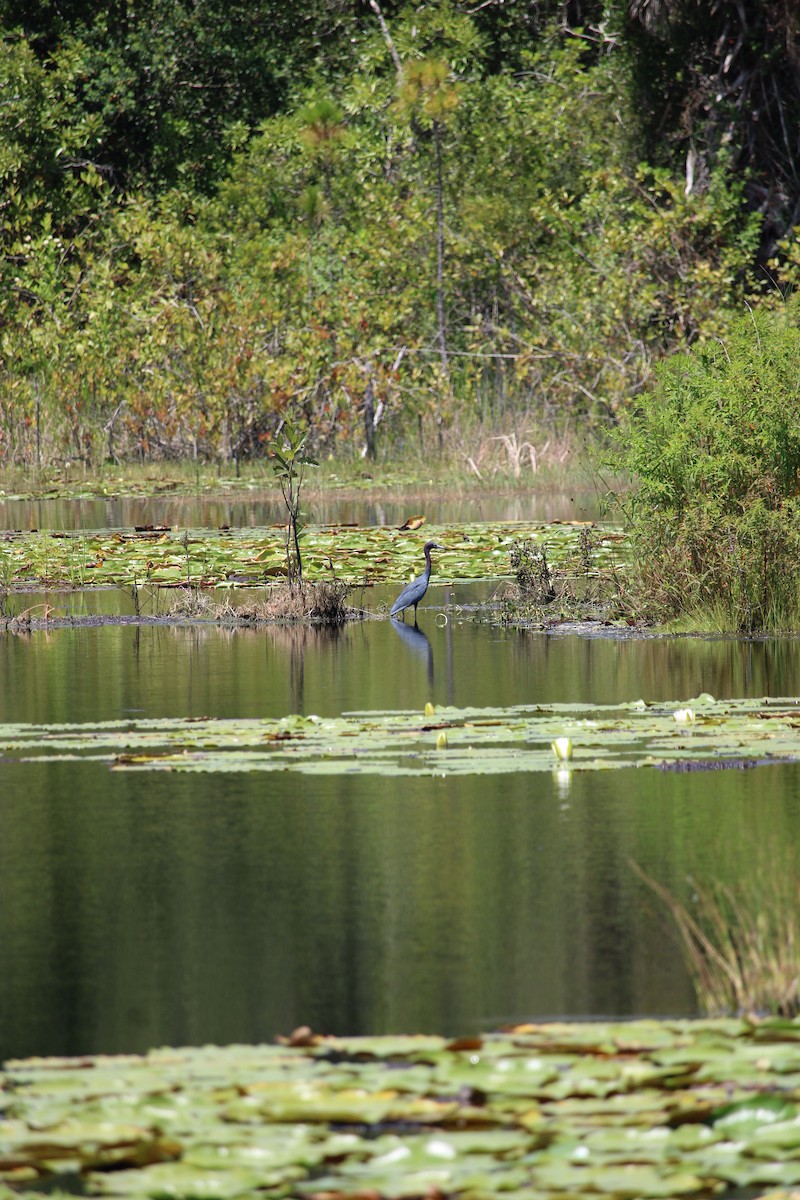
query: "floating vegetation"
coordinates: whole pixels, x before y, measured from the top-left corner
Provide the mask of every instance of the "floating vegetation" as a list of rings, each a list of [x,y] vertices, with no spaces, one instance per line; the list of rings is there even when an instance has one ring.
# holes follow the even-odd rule
[[[192,530],[169,529],[113,530],[73,533],[11,532],[0,535],[0,579],[3,589],[107,586],[132,587],[230,587],[262,585],[286,579],[285,525],[252,529]],[[429,536],[446,546],[438,562],[438,574],[446,581],[504,577],[510,573],[509,550],[520,535],[532,540],[545,537],[553,558],[569,553],[581,536],[576,527],[567,524],[527,525],[508,523],[427,527],[424,533],[402,531],[385,527],[305,526],[302,539],[304,579],[315,581],[337,579],[347,583],[401,581],[416,572],[423,542]],[[611,530],[597,530],[595,553],[598,562],[610,562],[621,535]]]
[[[381,1200],[441,1196],[475,1200],[510,1195],[523,1199],[601,1195],[613,1200],[722,1195],[733,1189],[793,1188],[800,1183],[800,1023],[778,1019],[522,1025],[481,1037],[394,1036],[366,1038],[319,1037],[304,1029],[277,1045],[161,1049],[144,1055],[10,1061],[0,1076],[0,1197],[63,1191],[110,1197],[284,1197],[335,1200],[358,1196]]]
[[[0,725],[0,752],[7,760],[32,761],[67,759],[76,755],[106,763],[119,770],[222,771],[297,771],[319,774],[422,775],[481,775],[552,770],[556,762],[570,772],[648,766],[671,767],[689,762],[701,767],[794,761],[800,757],[800,700],[716,700],[706,695],[692,701],[694,720],[690,725],[674,719],[683,706],[674,704],[646,705],[643,701],[615,706],[568,704],[476,709],[436,708],[434,712],[368,712],[325,718],[297,715],[276,719],[242,719],[180,718],[49,725]]]

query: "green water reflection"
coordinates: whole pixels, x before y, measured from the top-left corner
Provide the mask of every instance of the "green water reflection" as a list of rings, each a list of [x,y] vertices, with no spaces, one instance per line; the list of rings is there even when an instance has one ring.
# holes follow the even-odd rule
[[[719,698],[750,696],[794,696],[800,672],[800,641],[780,640],[745,643],[730,639],[643,639],[589,638],[504,629],[455,616],[442,625],[444,613],[420,609],[419,629],[388,620],[354,623],[335,633],[310,627],[222,628],[211,626],[139,626],[66,629],[0,636],[0,721],[48,722],[117,719],[126,715],[240,717],[279,716],[294,712],[336,715],[346,711],[423,709],[426,702],[467,706],[576,702],[606,704],[643,698],[648,701],[687,700],[705,691]],[[378,608],[383,599],[376,588],[369,604]],[[438,604],[434,586],[424,603]]]
[[[41,530],[91,530],[153,525],[216,529],[222,526],[247,529],[285,522],[285,508],[278,488],[274,487],[228,494],[56,498],[0,499],[0,529]],[[598,520],[601,514],[597,493],[563,493],[492,495],[481,493],[454,496],[425,494],[417,498],[397,497],[387,488],[385,495],[341,500],[334,491],[323,494],[305,493],[304,511],[312,523],[335,523],[377,526],[401,524],[409,516],[422,511],[430,524],[482,521],[529,521]]]
[[[303,1022],[334,1033],[426,1030],[455,1033],[535,1016],[693,1012],[692,992],[663,914],[626,865],[630,856],[685,897],[687,870],[735,878],[749,869],[757,842],[796,840],[800,818],[800,768],[789,766],[683,774],[646,769],[574,776],[569,786],[548,775],[466,780],[116,774],[96,763],[0,764],[0,1055],[135,1050],[156,1044],[263,1040]],[[718,695],[792,695],[800,664],[795,643],[690,639],[622,642],[518,633],[454,620],[441,629],[429,613],[423,642],[410,643],[388,622],[368,622],[331,637],[306,629],[99,628],[0,638],[0,720],[29,722],[169,715],[245,716],[423,707],[425,702],[492,705],[577,700],[686,699],[704,689]]]

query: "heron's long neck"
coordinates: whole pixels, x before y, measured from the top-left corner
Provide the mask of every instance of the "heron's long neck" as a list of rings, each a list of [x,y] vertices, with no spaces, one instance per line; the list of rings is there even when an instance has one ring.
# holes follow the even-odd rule
[[[431,557],[431,550],[425,550],[426,567],[424,573],[425,577],[429,579],[431,572],[432,568]]]

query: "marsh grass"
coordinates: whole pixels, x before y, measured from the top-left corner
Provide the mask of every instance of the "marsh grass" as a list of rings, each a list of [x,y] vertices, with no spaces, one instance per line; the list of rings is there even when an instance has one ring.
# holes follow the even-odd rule
[[[771,1013],[792,1018],[800,1013],[800,884],[794,847],[783,847],[771,854],[761,852],[751,874],[734,885],[715,880],[704,884],[689,876],[693,895],[690,906],[682,902],[664,885],[650,876],[636,863],[629,859],[632,870],[664,903],[676,927],[700,1008],[708,1014],[735,1013]]]
[[[325,580],[313,583],[304,582],[301,586],[281,586],[269,590],[264,598],[251,610],[256,614],[250,619],[308,622],[330,626],[342,625],[357,614],[346,603],[353,586],[338,580]]]
[[[732,611],[730,604],[721,598],[717,597],[682,612],[677,616],[663,622],[661,627],[666,634],[688,634],[707,633],[732,637],[740,637],[748,631],[741,629],[738,611]],[[751,632],[757,637],[762,633],[773,636],[784,634],[790,635],[800,630],[800,604],[796,606],[768,606],[761,610],[762,625]],[[656,614],[650,611],[646,603],[640,603],[641,610],[656,619]]]
[[[354,586],[338,580],[324,580],[319,582],[267,587],[258,599],[241,604],[233,604],[228,597],[221,601],[212,594],[195,587],[183,588],[175,598],[170,611],[170,616],[247,624],[266,622],[294,622],[330,626],[340,626],[360,615],[358,611],[348,605],[347,600]]]
[[[676,631],[701,629],[733,634],[753,634],[800,629],[800,580],[796,565],[800,559],[800,508],[792,501],[786,501],[780,510],[771,513],[755,502],[745,509],[736,524],[721,516],[713,520],[698,513],[684,520],[681,530],[672,522],[648,521],[633,529],[630,541],[632,585],[637,607],[650,619]]]
[[[417,494],[426,489],[471,493],[485,489],[553,491],[576,488],[584,492],[593,484],[582,441],[565,432],[557,433],[551,428],[536,429],[532,420],[520,419],[518,432],[475,421],[459,423],[446,432],[441,454],[427,447],[422,451],[416,440],[379,443],[378,459],[367,463],[351,448],[343,445],[331,456],[320,456],[319,466],[303,487],[304,499],[332,491],[382,494],[386,488]],[[59,461],[43,467],[3,464],[0,468],[0,494],[34,496],[133,494],[159,495],[260,489],[279,491],[269,458],[265,456],[237,464],[232,461],[162,460],[149,462]]]
[[[176,590],[169,611],[170,617],[206,619],[220,621],[238,619],[238,609],[232,605],[227,596],[221,601],[213,593],[195,586],[185,586]]]

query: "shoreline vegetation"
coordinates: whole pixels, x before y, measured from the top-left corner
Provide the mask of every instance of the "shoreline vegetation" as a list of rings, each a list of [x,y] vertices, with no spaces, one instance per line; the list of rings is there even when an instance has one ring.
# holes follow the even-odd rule
[[[597,490],[598,482],[592,460],[595,453],[593,440],[543,431],[537,434],[522,420],[518,431],[496,433],[480,430],[470,442],[471,454],[448,443],[441,455],[422,458],[415,449],[381,454],[374,461],[345,451],[321,457],[304,478],[303,495],[306,500],[330,495],[355,498],[392,491],[404,500],[428,493],[439,495],[472,495],[487,491],[495,495]],[[0,464],[0,499],[122,495],[184,495],[265,490],[280,494],[268,452],[238,465],[221,460],[163,459],[143,463],[138,461],[89,463],[68,458],[46,466]],[[481,464],[477,473],[470,463]]]
[[[482,500],[561,498],[578,513],[586,497],[598,521],[526,528],[525,523],[485,523],[484,538],[496,535],[503,554],[492,559],[463,553],[458,564],[446,553],[441,565],[447,579],[498,578],[490,619],[532,628],[595,624],[666,634],[791,635],[800,628],[794,498],[800,467],[793,420],[800,345],[791,308],[779,318],[747,315],[720,350],[665,364],[656,385],[610,439],[556,439],[557,452],[535,456],[533,444],[508,435],[484,435],[481,478],[467,468],[460,452],[427,461],[422,473],[416,456],[383,462],[347,457],[307,460],[294,497],[299,547],[309,547],[307,577],[288,582],[286,554],[290,524],[273,454],[227,474],[220,463],[105,464],[96,472],[73,462],[46,471],[0,470],[0,501],[244,497],[274,506],[276,521],[237,545],[236,532],[147,525],[130,530],[70,532],[43,531],[6,530],[0,545],[0,618],[9,629],[71,623],[49,607],[12,612],[8,603],[16,592],[112,585],[131,596],[134,616],[253,623],[278,620],[339,624],[366,614],[346,603],[351,588],[407,578],[428,504],[465,501],[480,513]],[[407,521],[375,530],[308,525],[316,506],[387,500],[407,514]],[[436,536],[461,544],[463,523]],[[176,591],[166,612],[161,606],[168,587]],[[257,600],[236,594],[261,585]],[[276,532],[283,530],[284,552],[276,553]],[[394,567],[378,550],[401,555]],[[358,553],[364,556],[357,573],[351,568]],[[550,438],[533,439],[546,449]]]
[[[601,447],[607,471],[636,485],[620,510],[631,547],[626,573],[589,598],[596,608],[661,626],[685,625],[752,634],[800,627],[798,484],[798,254],[795,158],[785,136],[800,111],[795,24],[786,14],[687,6],[664,22],[647,6],[466,4],[459,0],[407,5],[313,0],[295,22],[270,0],[241,8],[212,0],[201,37],[195,4],[142,0],[121,24],[106,1],[75,13],[9,0],[0,10],[6,52],[0,70],[9,100],[0,113],[6,202],[0,232],[0,465],[28,491],[25,473],[78,493],[94,472],[113,490],[131,462],[187,481],[283,474],[288,515],[285,568],[290,586],[303,581],[299,494],[305,465],[347,463],[341,491],[407,485],[546,487],[574,469],[582,443]],[[523,567],[518,610],[589,603],[556,569],[548,562]],[[550,582],[530,589],[537,568]]]
[[[7,531],[0,542],[2,585],[6,601],[19,591],[111,585],[132,598],[134,616],[251,623],[281,619],[333,625],[372,614],[347,606],[348,593],[382,580],[400,583],[413,566],[418,540],[432,527],[424,514],[428,502],[470,500],[478,509],[482,500],[591,493],[593,508],[600,510],[599,484],[584,456],[561,448],[557,460],[529,461],[524,475],[500,445],[489,481],[465,472],[460,461],[434,462],[427,478],[421,478],[414,464],[366,465],[361,461],[326,461],[306,473],[303,479],[301,532],[305,577],[289,583],[285,552],[278,544],[289,520],[278,520],[261,530],[186,530],[178,527],[152,526],[120,531]],[[0,499],[104,499],[129,495],[148,498],[242,495],[281,507],[281,495],[268,459],[236,477],[224,476],[215,464],[109,465],[98,475],[73,465],[62,471],[30,474],[0,473]],[[557,544],[556,557],[569,560],[557,571],[591,573],[591,540],[586,522],[560,522],[551,537],[540,522],[485,522],[485,528],[467,529],[461,521],[441,534],[449,545],[439,564],[448,579],[494,578],[503,589],[494,606],[499,620],[564,621],[590,611],[566,581],[561,590],[563,603],[544,614],[514,579],[513,545],[528,534]],[[372,529],[307,524],[317,504],[387,498],[407,512],[407,521]],[[4,604],[5,625],[13,629],[71,622],[54,611],[10,613]],[[570,545],[584,531],[580,551],[572,552]],[[610,529],[604,555],[618,535]],[[161,607],[169,588],[175,599]]]
[[[718,344],[745,308],[779,310],[799,279],[795,155],[787,138],[800,106],[792,14],[688,5],[665,21],[647,5],[466,3],[456,0],[419,4],[313,0],[296,21],[272,0],[241,6],[209,0],[205,23],[189,0],[141,0],[121,23],[108,0],[73,10],[9,0],[0,9],[5,52],[0,69],[7,102],[0,111],[5,196],[0,243],[0,463],[39,471],[59,463],[218,461],[236,475],[273,447],[287,421],[304,432],[314,458],[363,453],[368,463],[406,456],[426,463],[451,451],[478,480],[493,474],[485,441],[520,473],[559,453],[562,439],[608,433],[651,385],[660,362]]]

